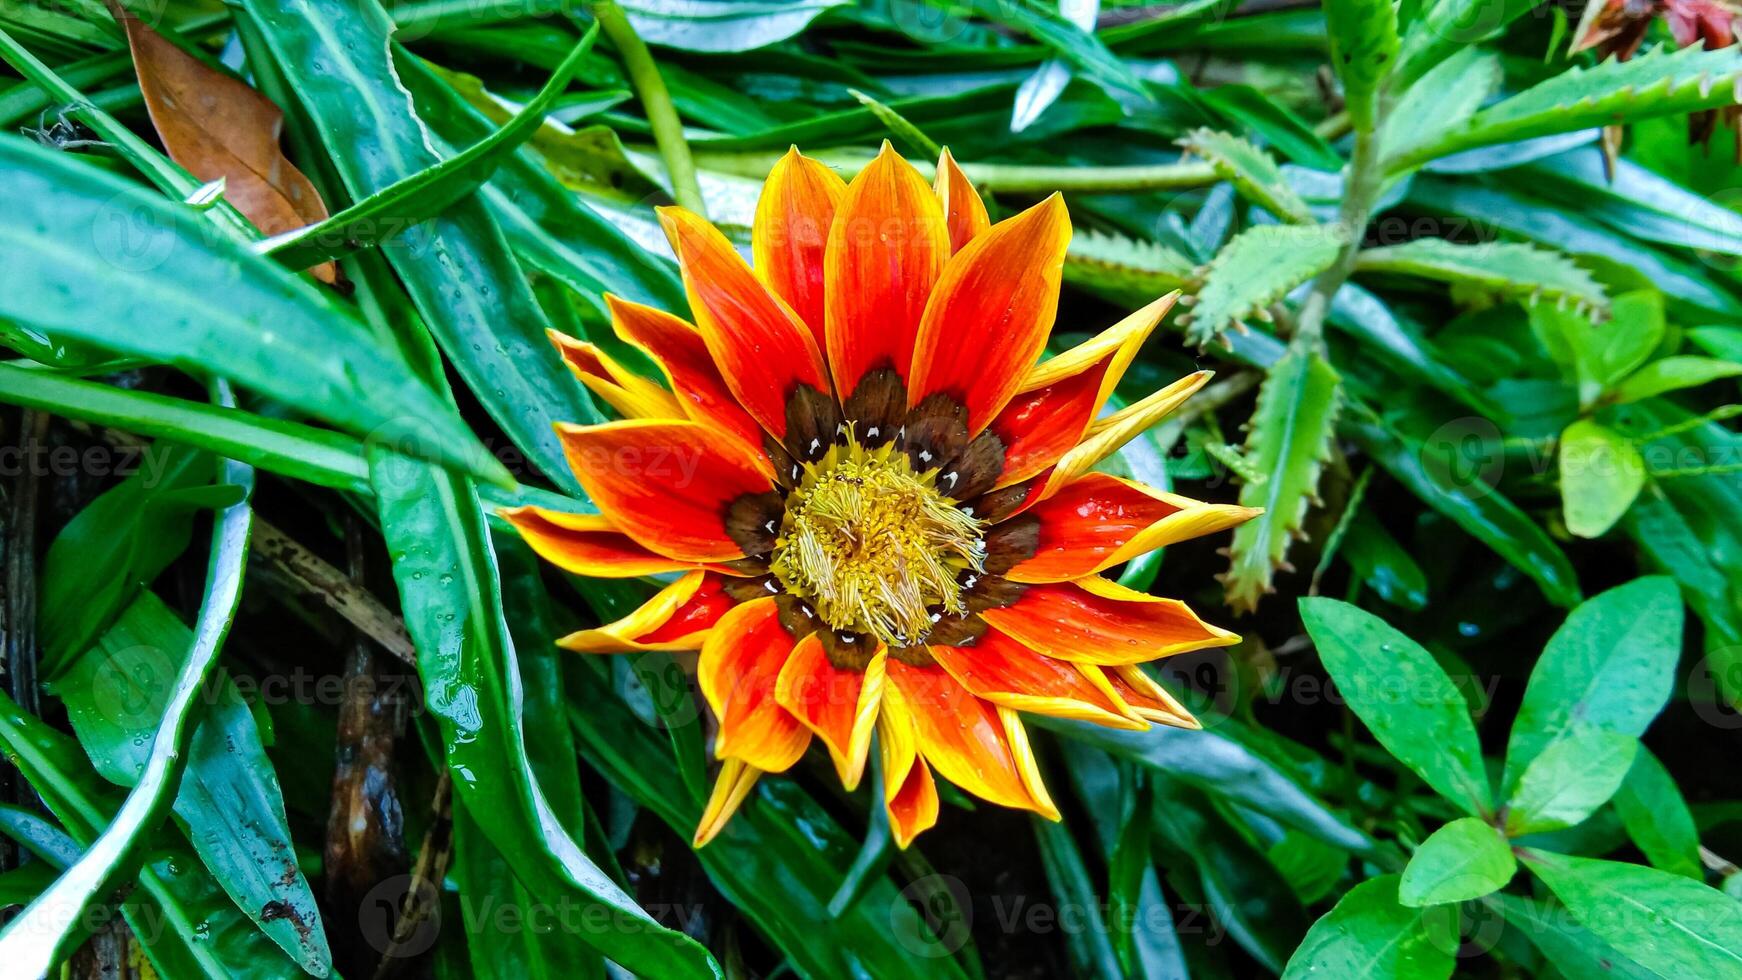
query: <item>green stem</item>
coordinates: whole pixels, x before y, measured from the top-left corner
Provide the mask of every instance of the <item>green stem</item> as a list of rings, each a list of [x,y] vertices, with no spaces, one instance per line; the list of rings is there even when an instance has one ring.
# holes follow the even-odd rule
[[[984,191],[1020,194],[1044,194],[1056,191],[1084,193],[1105,193],[1192,188],[1210,185],[1220,179],[1207,163],[1181,163],[1135,166],[1086,167],[1013,165],[986,163],[962,163],[962,168],[970,180]],[[696,162],[705,170],[759,180],[764,179],[782,154],[763,151],[699,151],[695,155]],[[844,152],[824,150],[808,154],[850,177],[872,161],[872,155],[856,151]],[[914,167],[929,175],[931,163],[915,160]]]
[[[604,32],[620,54],[631,82],[639,96],[657,147],[671,180],[673,195],[678,204],[705,217],[706,211],[690,150],[679,118],[666,85],[651,52],[635,32],[619,4],[612,0],[603,0],[593,6],[593,12]]]
[[[1359,130],[1355,132],[1354,148],[1338,220],[1346,239],[1335,262],[1315,279],[1311,290],[1301,307],[1292,344],[1303,350],[1322,350],[1324,323],[1334,296],[1354,270],[1364,231],[1383,185],[1383,175],[1379,165],[1379,142],[1376,127],[1374,131]]]

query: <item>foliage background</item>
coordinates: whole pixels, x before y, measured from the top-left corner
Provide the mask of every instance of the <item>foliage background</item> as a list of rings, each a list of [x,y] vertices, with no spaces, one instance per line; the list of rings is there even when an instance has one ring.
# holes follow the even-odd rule
[[[1666,2],[1663,12],[1709,25],[1692,43],[1645,17],[1646,47],[1624,62],[1577,50],[1607,10],[1503,0],[1030,4],[1021,0],[640,0],[617,7],[544,0],[30,2],[0,4],[0,122],[0,308],[4,564],[6,802],[0,805],[1,962],[18,975],[300,976],[1299,976],[1742,976],[1742,881],[1733,755],[1742,685],[1742,459],[1733,425],[1742,343],[1734,115],[1742,68],[1723,6]],[[1130,444],[1112,466],[1194,495],[1267,507],[1223,555],[1194,544],[1123,569],[1124,583],[1178,597],[1247,635],[1240,647],[1169,660],[1158,673],[1205,718],[1205,732],[1124,733],[1050,722],[1035,741],[1067,819],[1054,825],[948,797],[941,827],[897,853],[869,794],[843,794],[822,763],[764,783],[724,835],[698,853],[685,845],[705,795],[707,727],[683,656],[558,657],[548,638],[631,608],[647,585],[554,577],[490,514],[507,502],[585,509],[548,424],[605,417],[545,343],[547,326],[610,345],[600,292],[686,309],[651,207],[677,198],[745,239],[761,175],[791,143],[850,174],[887,138],[922,163],[947,144],[1000,213],[1063,189],[1076,226],[1056,341],[1062,346],[1173,288],[1192,300],[1130,371],[1128,397],[1204,365],[1219,378],[1182,413]]]

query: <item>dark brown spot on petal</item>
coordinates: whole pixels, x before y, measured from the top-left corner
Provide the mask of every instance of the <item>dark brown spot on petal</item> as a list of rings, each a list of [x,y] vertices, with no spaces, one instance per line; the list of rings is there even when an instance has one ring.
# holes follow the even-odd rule
[[[1038,545],[1039,533],[1039,519],[1029,514],[1023,514],[999,524],[988,530],[984,538],[986,550],[985,571],[1000,576],[1022,562],[1034,556]]]
[[[755,494],[743,494],[731,501],[727,509],[725,528],[729,537],[749,555],[763,555],[772,551],[782,518],[784,507],[781,495],[773,490]]]
[[[972,646],[983,636],[989,627],[979,616],[970,614],[945,616],[937,622],[925,641],[931,645],[958,647]]]
[[[855,434],[861,444],[871,449],[882,446],[896,437],[906,414],[907,391],[896,368],[886,366],[866,372],[861,378],[855,390],[845,403],[843,413],[847,420],[855,423]]]
[[[776,598],[779,614],[779,620],[788,633],[796,640],[827,628],[815,614],[815,610],[802,600],[790,593],[783,593]]]
[[[1008,607],[1016,602],[1025,593],[1027,585],[1016,583],[995,574],[982,573],[974,576],[973,584],[965,587],[963,597],[971,614],[989,609]]]
[[[876,651],[878,642],[872,637],[848,631],[838,631],[825,628],[818,630],[817,635],[831,664],[839,669],[864,672]]]
[[[763,438],[763,449],[775,472],[778,488],[783,492],[797,483],[802,472],[799,465],[780,443],[772,435],[765,432]]]
[[[909,413],[905,422],[905,446],[915,471],[921,473],[939,468],[943,463],[959,457],[969,444],[968,411],[959,401],[942,394],[934,394],[926,398]]]
[[[980,520],[995,523],[1005,520],[1025,503],[1029,495],[1037,486],[1036,481],[1029,481],[989,492],[969,502],[973,515]]]
[[[822,457],[832,445],[841,422],[841,408],[833,397],[808,385],[801,385],[793,392],[786,404],[787,433],[784,442],[787,452],[798,462],[814,462]]]
[[[780,595],[783,591],[778,580],[774,576],[765,574],[753,578],[727,579],[721,584],[722,591],[735,602],[741,603],[760,598],[774,597]]]
[[[900,662],[913,667],[932,667],[937,665],[935,660],[925,645],[918,645],[907,647],[895,647],[889,648],[889,656]]]
[[[965,500],[980,496],[992,488],[1004,467],[1004,442],[988,430],[973,439],[962,452],[941,467],[936,485],[940,492],[958,500]]]

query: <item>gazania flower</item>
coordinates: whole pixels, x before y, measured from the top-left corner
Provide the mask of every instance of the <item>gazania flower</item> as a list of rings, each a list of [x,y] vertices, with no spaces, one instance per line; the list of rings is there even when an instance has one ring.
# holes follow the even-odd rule
[[[1090,469],[1205,383],[1203,371],[1103,418],[1112,388],[1175,297],[1164,297],[1078,347],[1040,361],[1055,316],[1070,223],[1058,195],[997,224],[946,151],[933,187],[888,147],[849,184],[794,149],[770,173],[754,219],[754,268],[704,219],[676,207],[659,213],[680,262],[695,322],[608,296],[617,336],[661,365],[669,388],[633,374],[596,345],[555,337],[575,374],[625,420],[559,429],[570,463],[601,513],[581,516],[523,506],[505,514],[542,557],[583,577],[677,575],[654,599],[619,621],[562,638],[559,645],[582,652],[700,649],[697,679],[719,725],[713,751],[723,764],[694,841],[699,846],[716,835],[762,773],[787,771],[818,740],[849,788],[864,775],[875,732],[890,823],[901,847],[938,818],[933,770],[983,800],[1057,817],[1017,713],[1033,711],[1127,728],[1197,723],[1137,665],[1174,653],[1235,643],[1236,636],[1203,622],[1182,603],[1125,589],[1099,573],[1159,546],[1232,526],[1253,512],[1167,493]]]

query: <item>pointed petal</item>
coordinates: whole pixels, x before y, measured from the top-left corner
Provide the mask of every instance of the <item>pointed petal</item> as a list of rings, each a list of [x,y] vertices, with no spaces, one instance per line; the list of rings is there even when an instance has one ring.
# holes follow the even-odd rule
[[[917,835],[935,825],[939,814],[939,797],[930,769],[923,760],[916,760],[901,780],[893,784],[893,792],[886,795],[885,804],[889,818],[891,831],[898,848],[905,850]]]
[[[862,778],[885,684],[885,651],[878,649],[863,671],[836,667],[830,662],[820,639],[814,634],[799,643],[780,674],[776,692],[777,701],[822,740],[846,789],[855,789]]]
[[[774,167],[764,184],[754,217],[752,247],[755,269],[772,291],[786,301],[809,328],[819,349],[824,345],[824,253],[836,209],[847,185],[840,176],[821,162],[802,156],[794,146]]]
[[[1056,314],[1065,250],[1070,238],[1070,222],[1062,198],[1057,195],[988,229],[950,259],[927,305],[915,346],[909,389],[910,405],[917,405],[930,394],[946,394],[967,407],[970,434],[981,432],[1009,401],[1042,350]]]
[[[1186,707],[1152,679],[1136,663],[1106,668],[1084,667],[1091,670],[1102,670],[1115,691],[1141,717],[1149,721],[1174,727],[1197,730],[1203,727]]]
[[[888,661],[888,681],[898,689],[914,725],[919,751],[946,778],[964,790],[998,805],[1024,809],[1039,809],[1023,780],[1003,723],[994,705],[973,695],[939,666],[911,666],[893,657]]]
[[[782,772],[802,757],[811,733],[774,698],[778,677],[796,644],[781,624],[775,599],[764,597],[734,607],[721,617],[703,644],[698,663],[698,684],[720,724],[714,751],[718,758],[738,758],[764,771]]]
[[[1086,438],[1062,458],[1049,475],[1044,487],[1036,499],[1045,499],[1058,491],[1061,487],[1087,472],[1095,465],[1177,408],[1209,380],[1213,372],[1199,370],[1113,414],[1091,423]]]
[[[1036,366],[1025,376],[1020,389],[989,426],[1005,447],[1005,464],[996,486],[1010,486],[1035,476],[1056,463],[1081,441],[1140,347],[1179,295],[1175,292],[1134,313],[1097,336]]]
[[[568,461],[588,495],[617,528],[653,552],[686,562],[731,561],[745,554],[726,532],[726,514],[733,501],[743,496],[764,493],[772,488],[765,468],[736,440],[722,439],[716,429],[695,422],[672,420],[628,420],[589,426],[557,425]]]
[[[759,280],[724,235],[704,219],[680,207],[659,207],[658,214],[676,253],[699,332],[730,390],[752,417],[779,439],[786,435],[786,403],[802,385],[826,393],[830,391],[826,368],[813,336],[794,311]]]
[[[639,608],[613,623],[572,633],[556,641],[559,647],[582,653],[615,653],[650,650],[696,650],[700,648],[708,632],[735,603],[722,590],[724,579],[718,574],[694,570],[663,589]]]
[[[941,153],[934,181],[934,189],[946,218],[952,253],[960,250],[972,239],[991,227],[987,210],[977,191],[957,164],[947,147]]]
[[[551,329],[547,334],[572,372],[588,389],[626,418],[680,418],[684,415],[673,394],[650,380],[627,369],[597,346]]]
[[[745,799],[762,772],[738,759],[727,759],[723,763],[692,840],[692,847],[699,849],[717,836]]]
[[[1005,707],[1054,716],[1085,720],[1112,727],[1132,729],[1145,728],[1116,697],[1106,683],[1097,684],[1079,665],[1043,656],[993,628],[968,647],[929,647],[935,660],[973,695]]]
[[[1236,505],[1209,504],[1101,473],[1091,472],[1064,486],[1053,496],[1030,507],[1023,513],[1039,521],[1038,541],[1034,555],[1004,573],[1010,580],[1029,583],[1069,581],[1096,573],[1160,547],[1238,525],[1261,511]]]
[[[1024,727],[1016,711],[1007,707],[999,706],[996,711],[1003,726],[1022,782],[1033,800],[1033,809],[1054,822],[1063,819],[1045,786]]]
[[[646,351],[664,369],[684,416],[699,422],[711,423],[737,436],[749,446],[759,447],[763,437],[761,426],[744,410],[722,376],[700,333],[686,321],[660,310],[606,294],[605,298],[611,311],[614,329],[618,336]]]
[[[831,226],[825,258],[825,321],[828,358],[841,399],[849,399],[867,370],[892,366],[906,381],[915,340],[928,299],[950,255],[949,235],[938,199],[922,177],[885,142],[879,156],[849,183]]]
[[[989,624],[1045,656],[1081,663],[1107,665],[1138,663],[1193,650],[1237,644],[1239,636],[1205,623],[1181,601],[1146,595],[1094,576],[1073,582],[1030,585],[1012,606],[984,610],[981,615]]]
[[[607,517],[599,514],[576,514],[530,506],[522,506],[498,511],[540,557],[573,574],[597,578],[630,578],[686,570],[692,567],[692,562],[677,560],[652,552],[613,526]]]

